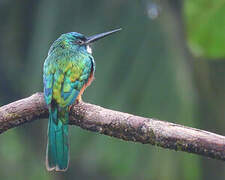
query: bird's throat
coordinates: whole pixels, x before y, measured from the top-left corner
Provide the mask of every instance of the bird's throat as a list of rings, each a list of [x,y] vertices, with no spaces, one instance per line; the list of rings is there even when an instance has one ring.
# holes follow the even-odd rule
[[[92,54],[92,50],[90,46],[88,44],[87,47],[87,52],[91,54]]]

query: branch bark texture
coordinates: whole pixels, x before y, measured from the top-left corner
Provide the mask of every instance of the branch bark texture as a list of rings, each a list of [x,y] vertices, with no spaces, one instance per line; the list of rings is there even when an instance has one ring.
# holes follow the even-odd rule
[[[202,155],[208,157],[225,161],[225,137],[217,134],[176,124],[149,118],[142,117],[107,109],[94,105],[83,102],[72,106],[70,112],[70,124],[80,126],[81,128],[96,132],[128,141],[139,142],[145,144],[149,144],[171,149],[181,151]],[[9,104],[4,106],[0,107],[0,134],[12,128],[37,119],[48,117],[48,111],[42,93],[37,93],[29,97]]]

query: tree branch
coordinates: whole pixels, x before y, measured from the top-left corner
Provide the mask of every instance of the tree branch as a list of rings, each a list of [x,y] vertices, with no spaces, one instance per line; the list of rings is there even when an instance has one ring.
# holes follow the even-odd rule
[[[80,126],[81,128],[96,132],[128,141],[141,142],[139,143],[156,145],[162,147],[201,155],[225,161],[225,137],[220,135],[201,130],[183,126],[172,123],[161,121],[150,118],[146,118],[125,113],[111,110],[87,103],[82,102],[71,107],[70,116],[70,124]],[[9,104],[4,106],[0,107],[0,134],[11,128],[16,127],[25,123],[30,122],[36,119],[48,117],[48,111],[42,93],[37,93],[29,97]]]

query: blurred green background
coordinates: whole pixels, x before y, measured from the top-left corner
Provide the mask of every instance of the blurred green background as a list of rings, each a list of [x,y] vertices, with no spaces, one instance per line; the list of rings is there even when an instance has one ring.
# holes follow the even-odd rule
[[[48,50],[51,44],[60,34],[75,31],[90,35],[121,27],[123,31],[98,42],[93,47],[93,52],[96,62],[96,78],[92,85],[86,90],[83,99],[88,102],[112,109],[148,117],[152,117],[197,128],[203,129],[225,135],[225,60],[225,0],[172,0],[168,1],[152,0],[138,0],[134,1],[122,0],[107,1],[61,0],[0,0],[0,106],[28,96],[43,89],[42,80],[42,66]],[[142,144],[127,142],[86,131],[74,126],[70,127],[71,153],[70,167],[66,173],[47,172],[45,168],[45,155],[47,128],[47,120],[39,120],[8,131],[0,135],[0,180],[38,180],[91,179],[96,180],[111,179],[178,180],[225,180],[225,166],[223,162],[181,152],[177,152]]]

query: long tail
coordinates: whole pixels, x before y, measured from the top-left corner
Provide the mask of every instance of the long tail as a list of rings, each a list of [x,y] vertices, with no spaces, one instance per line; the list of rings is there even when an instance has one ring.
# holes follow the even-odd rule
[[[68,167],[69,159],[69,154],[68,133],[68,110],[66,109],[61,109],[59,112],[57,108],[51,108],[49,113],[48,134],[48,140],[46,156],[46,166],[48,171],[54,170],[59,171],[66,171]]]

